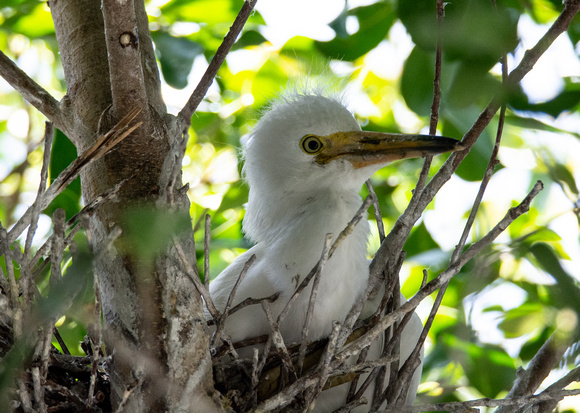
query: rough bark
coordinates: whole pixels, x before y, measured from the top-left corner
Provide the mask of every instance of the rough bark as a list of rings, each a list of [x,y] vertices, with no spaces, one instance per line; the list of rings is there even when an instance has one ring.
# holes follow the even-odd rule
[[[172,150],[181,137],[174,118],[166,114],[160,91],[160,84],[143,1],[104,0],[102,4],[93,0],[52,0],[50,4],[67,84],[67,94],[61,103],[61,108],[73,122],[67,132],[80,154],[92,144],[100,131],[105,131],[135,107],[142,109],[138,120],[144,124],[113,151],[84,170],[81,177],[84,202],[88,203],[124,179],[130,178],[118,194],[118,201],[104,204],[91,219],[89,230],[94,251],[99,251],[115,227],[126,229],[124,223],[127,212],[139,205],[167,209],[167,203],[158,199],[163,186],[170,181],[176,156]],[[113,405],[123,403],[124,411],[177,411],[214,402],[207,395],[213,391],[210,359],[201,299],[170,249],[152,265],[148,265],[122,247],[127,239],[123,235],[116,243],[112,254],[102,254],[95,266],[100,286],[106,330],[104,338],[113,363],[109,363]],[[174,210],[185,213],[189,212],[189,201],[183,192],[178,192],[182,182],[178,176],[172,198]],[[193,232],[189,229],[180,240],[194,266]]]

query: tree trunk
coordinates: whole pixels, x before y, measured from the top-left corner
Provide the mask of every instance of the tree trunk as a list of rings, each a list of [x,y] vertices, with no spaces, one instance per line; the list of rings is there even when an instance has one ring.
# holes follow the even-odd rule
[[[186,275],[174,248],[169,248],[151,265],[123,247],[128,237],[125,224],[127,213],[136,207],[147,206],[189,214],[189,202],[181,187],[180,177],[171,185],[177,149],[182,138],[175,117],[167,114],[160,94],[160,83],[143,0],[103,0],[103,5],[93,0],[51,0],[50,4],[67,85],[67,94],[60,105],[70,121],[62,127],[80,153],[93,144],[98,134],[106,132],[124,116],[136,107],[141,110],[138,118],[143,124],[111,152],[85,169],[81,177],[84,202],[88,203],[123,180],[128,179],[119,192],[116,202],[104,203],[91,218],[89,231],[92,249],[97,253],[105,248],[110,233],[117,226],[126,232],[114,243],[112,253],[99,255],[95,267],[101,293],[105,326],[104,342],[113,361],[108,366],[111,379],[113,406],[118,405],[130,389],[130,396],[123,401],[126,411],[170,411],[189,410],[195,405],[197,410],[215,410],[216,406],[209,396],[213,393],[212,374],[201,298]],[[179,240],[193,268],[196,262],[192,231],[190,227]]]

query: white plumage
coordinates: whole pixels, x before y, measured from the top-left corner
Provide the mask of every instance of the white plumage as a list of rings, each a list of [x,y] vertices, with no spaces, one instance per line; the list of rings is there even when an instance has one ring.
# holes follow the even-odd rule
[[[279,292],[280,296],[271,306],[274,318],[280,313],[299,283],[310,271],[320,258],[326,234],[339,235],[362,204],[359,192],[364,182],[377,170],[392,160],[452,150],[455,141],[445,138],[430,141],[426,137],[361,133],[357,121],[338,98],[316,93],[291,92],[278,99],[263,116],[251,133],[245,148],[245,175],[250,186],[249,199],[243,224],[244,232],[256,245],[239,257],[210,284],[210,294],[217,309],[223,311],[230,293],[245,263],[253,253],[257,258],[237,290],[234,305],[248,297],[263,298]],[[369,275],[367,255],[368,222],[363,218],[329,260],[322,272],[308,340],[314,341],[330,335],[333,320],[343,321],[358,297],[365,291]],[[261,307],[254,304],[228,317],[225,328],[233,341],[270,333],[270,326]],[[280,326],[286,344],[300,342],[310,294],[310,286],[300,296]],[[323,392],[316,405],[316,411],[332,411],[345,402],[348,385],[342,385]],[[420,319],[415,315],[404,332],[401,343],[401,357],[406,358],[414,347],[421,330]],[[420,375],[417,370],[407,403],[413,402]],[[369,303],[365,316],[370,314],[379,304]],[[367,358],[378,357],[379,342]]]

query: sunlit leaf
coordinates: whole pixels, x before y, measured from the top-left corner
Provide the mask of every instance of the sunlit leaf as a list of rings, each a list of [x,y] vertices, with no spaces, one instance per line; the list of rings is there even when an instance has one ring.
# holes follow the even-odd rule
[[[423,116],[429,115],[433,99],[433,85],[435,56],[431,53],[426,52],[420,48],[415,47],[411,53],[405,64],[401,79],[401,92],[407,106],[416,113]]]
[[[161,70],[164,78],[167,83],[177,89],[184,89],[187,85],[187,80],[192,68],[194,59],[203,52],[203,46],[184,37],[175,37],[164,31],[159,31],[151,33],[155,43],[157,55],[161,65]]]
[[[315,44],[318,49],[327,56],[331,58],[349,61],[354,60],[362,56],[375,47],[385,38],[394,20],[393,7],[391,3],[382,1],[373,4],[352,9],[348,11],[348,16],[352,16],[356,17],[359,23],[359,30],[355,33],[345,37],[342,25],[336,19],[332,26],[337,27],[337,35],[333,40],[326,42],[316,42]],[[341,15],[338,19],[346,19],[346,15]]]
[[[77,149],[64,133],[56,128],[54,137],[50,159],[49,170],[49,177],[51,184],[65,168],[77,158]],[[80,210],[81,186],[80,177],[78,177],[67,186],[53,201],[47,208],[44,213],[51,217],[56,209],[61,208],[65,210],[67,219],[69,219]]]
[[[580,315],[580,288],[577,280],[563,269],[555,252],[547,243],[534,243],[530,248],[530,252],[544,270],[554,277],[557,283],[554,289],[557,296],[557,302],[559,308],[569,307],[573,309]]]
[[[469,380],[470,384],[486,397],[495,397],[501,392],[509,389],[513,383],[515,377],[516,369],[512,358],[500,347],[487,344],[477,344],[465,341],[457,337],[450,335],[445,335],[445,343],[453,350],[457,351],[456,357],[462,365]]]

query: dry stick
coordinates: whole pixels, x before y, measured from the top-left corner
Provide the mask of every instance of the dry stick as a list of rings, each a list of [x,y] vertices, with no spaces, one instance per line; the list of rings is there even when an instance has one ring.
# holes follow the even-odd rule
[[[375,411],[379,409],[385,398],[392,393],[399,382],[400,350],[400,340],[403,328],[408,322],[413,313],[407,313],[398,326],[396,324],[390,327],[384,334],[385,342],[383,349],[382,356],[389,354],[396,356],[396,361],[394,361],[390,368],[388,386],[382,394],[386,373],[386,369],[381,369],[378,373],[371,411]],[[402,253],[399,257],[399,262],[397,262],[397,267],[389,271],[389,285],[392,285],[391,292],[388,299],[390,306],[387,311],[391,312],[400,306],[400,288],[399,273],[406,255]],[[395,325],[399,334],[391,333]],[[392,335],[390,342],[387,345],[386,337]]]
[[[518,369],[517,377],[513,386],[505,398],[511,398],[530,395],[538,388],[551,371],[556,363],[560,360],[568,346],[568,341],[558,337],[558,332],[556,330],[537,352],[529,363],[526,369],[522,368]],[[508,413],[510,410],[506,408],[499,408],[495,413]]]
[[[281,358],[283,365],[286,369],[292,376],[294,381],[298,376],[295,368],[292,363],[290,355],[281,333],[279,329],[279,324],[274,318],[272,314],[269,306],[266,302],[262,301],[261,305],[265,313],[270,324],[272,341]]]
[[[372,198],[369,196],[367,196],[351,220],[343,230],[337,237],[329,251],[328,256],[330,258],[344,239],[346,239],[353,231],[356,226],[365,215],[369,207],[372,202]]]
[[[228,311],[228,316],[233,314],[242,309],[250,305],[261,304],[262,300],[268,303],[271,303],[278,299],[281,293],[277,292],[267,297],[261,298],[255,298],[249,297],[240,302],[236,306],[232,307],[230,311]],[[237,343],[241,343],[251,339],[245,339]]]
[[[218,71],[243,28],[247,20],[252,12],[257,0],[246,0],[227,34],[224,38],[222,43],[218,48],[203,76],[186,104],[178,114],[178,118],[183,126],[183,130],[187,130],[190,124],[192,115],[196,110],[212,83]]]
[[[206,208],[202,211],[202,213],[196,222],[193,228],[193,233],[195,233],[200,229],[202,220],[204,220],[208,210],[210,209]]]
[[[470,246],[460,257],[455,265],[449,267],[428,283],[413,297],[407,302],[397,309],[383,318],[363,336],[352,342],[337,354],[336,361],[338,363],[344,362],[347,358],[358,353],[376,339],[379,334],[395,322],[405,314],[414,310],[424,298],[431,294],[458,273],[463,266],[492,242],[517,218],[529,210],[530,204],[543,187],[542,181],[538,181],[520,204],[509,209],[503,219],[480,240]]]
[[[442,39],[440,33],[437,33],[436,59],[435,62],[435,72],[433,84],[433,99],[431,109],[430,118],[429,135],[436,135],[438,121],[441,96],[441,90],[440,86],[441,82],[442,54]],[[414,190],[412,198],[408,207],[414,208],[422,193],[425,186],[430,167],[432,162],[433,156],[426,156],[419,178]],[[440,31],[442,27],[444,18],[444,0],[437,0],[437,6],[436,6],[438,30]]]
[[[139,122],[132,126],[130,124],[140,112],[140,109],[136,109],[126,116],[108,132],[104,135],[99,136],[94,144],[61,172],[48,189],[44,192],[43,196],[34,203],[24,214],[9,232],[9,244],[13,243],[16,239],[29,224],[32,216],[36,208],[41,211],[45,209],[59,193],[63,191],[79,174],[83,167],[98,159],[109,151],[143,123]]]
[[[95,402],[95,393],[97,373],[100,356],[102,340],[101,315],[102,311],[102,305],[99,285],[98,271],[93,271],[94,278],[93,282],[95,299],[94,322],[96,337],[96,342],[93,351],[93,356],[89,392],[88,407],[90,408]],[[103,256],[113,250],[113,243],[121,236],[122,232],[121,227],[115,226],[107,236],[102,247],[93,263],[97,261]],[[84,215],[82,218],[89,247],[93,244],[91,239],[93,235],[89,229],[88,216]]]
[[[299,355],[297,367],[298,375],[301,375],[307,346],[307,340],[310,324],[313,316],[317,293],[322,271],[325,265],[328,260],[332,241],[332,234],[327,234],[326,237],[322,253],[319,263],[316,267],[316,270],[312,284],[312,288],[302,332],[302,337],[299,349]]]
[[[41,384],[41,377],[40,370],[38,366],[34,366],[31,370],[32,380],[33,386],[34,396],[38,409],[42,413],[47,413],[47,408],[44,399],[44,390]]]
[[[225,326],[225,322],[228,315],[229,315],[229,311],[236,293],[237,289],[245,277],[249,269],[256,259],[256,255],[254,253],[246,262],[235,283],[228,297],[225,307],[221,316],[216,322],[216,330],[210,340],[210,349],[214,348],[215,344],[219,339]]]
[[[28,389],[22,377],[18,377],[17,381],[18,383],[19,391],[19,395],[22,405],[24,412],[29,413],[27,412],[33,413],[34,411],[32,408],[32,404],[28,390]]]
[[[576,367],[576,368],[572,370],[563,377],[548,387],[540,394],[556,392],[556,391],[561,390],[568,386],[571,383],[580,381],[580,367]],[[561,399],[551,401],[542,402],[538,407],[539,413],[549,413],[553,411]]]
[[[367,187],[369,192],[369,196],[371,197],[375,215],[375,218],[379,235],[379,239],[382,244],[385,237],[385,231],[381,213],[379,201],[375,191],[369,178],[365,183]]]
[[[70,119],[61,111],[59,102],[48,92],[38,84],[23,71],[9,58],[0,50],[0,75],[26,100],[43,114],[50,120],[56,123],[57,127],[64,131],[70,131]]]
[[[12,259],[12,252],[10,248],[10,244],[8,241],[8,235],[6,230],[0,223],[0,243],[2,247],[2,255],[4,255],[6,269],[6,273],[10,288],[6,291],[10,291],[10,307],[15,310],[20,308],[19,295],[19,287],[16,281]],[[21,325],[13,324],[15,338],[19,338],[22,332]]]
[[[356,375],[351,381],[349,387],[349,391],[348,391],[346,400],[349,402],[358,398],[358,396],[362,395],[368,386],[369,385],[365,386],[366,383],[371,376],[374,378],[377,374],[371,374],[363,384],[358,392],[357,391],[358,382],[360,378],[360,375]],[[368,348],[363,349],[360,354],[357,360],[357,364],[365,362],[366,358],[368,354],[369,346]]]
[[[365,397],[361,398],[348,403],[345,405],[333,411],[332,413],[348,413],[350,412],[357,407],[364,405],[368,403]]]
[[[209,214],[205,214],[205,222],[204,245],[204,285],[207,290],[209,287],[209,264],[210,266],[209,257],[209,253],[210,240],[211,236],[210,229],[211,218]]]
[[[208,290],[200,280],[197,268],[193,266],[188,262],[184,252],[176,237],[172,237],[174,246],[181,262],[184,267],[185,273],[192,282],[197,290],[204,300],[205,305],[213,319],[217,320],[221,317],[221,313],[216,308],[210,295]],[[235,349],[229,336],[223,332],[221,334],[221,340],[229,347],[229,351],[234,357],[234,358],[239,365],[239,357]]]
[[[336,349],[336,342],[340,329],[340,323],[335,321],[327,344],[324,352],[321,357],[317,369],[320,370],[319,376],[319,380],[309,398],[307,404],[307,411],[309,412],[313,410],[315,402],[322,391],[329,375],[330,371],[330,363]],[[325,248],[329,246],[329,241],[327,237],[328,242],[326,243]],[[299,368],[299,372],[302,366],[300,363]],[[303,344],[305,341],[305,337],[303,337]]]
[[[62,277],[61,264],[63,256],[63,252],[65,247],[65,221],[66,217],[64,209],[58,208],[53,215],[53,235],[51,238],[51,258],[50,263],[51,267],[50,272],[50,284],[54,285],[61,280]]]
[[[414,373],[421,363],[420,358],[424,344],[445,293],[448,283],[444,283],[439,290],[436,298],[424,327],[413,351],[404,363],[399,372],[397,385],[392,396],[392,403],[389,403],[389,406],[404,406],[407,395],[407,390]]]
[[[198,272],[196,267],[192,266],[188,261],[183,250],[176,237],[174,235],[173,239],[173,243],[177,253],[184,268],[186,274],[193,283],[196,288],[204,300],[206,307],[214,320],[218,320],[221,314],[215,306],[208,291],[200,280]]]
[[[44,143],[44,148],[43,159],[40,176],[40,183],[37,191],[37,195],[32,207],[32,211],[29,223],[29,228],[25,242],[24,255],[28,256],[30,253],[32,241],[36,231],[39,217],[41,211],[39,207],[39,200],[42,198],[45,191],[48,177],[48,169],[50,162],[50,157],[54,133],[53,123],[45,122]]]
[[[500,399],[483,398],[479,399],[461,402],[452,402],[415,406],[400,406],[393,409],[384,410],[382,413],[412,413],[428,411],[443,411],[462,412],[469,408],[478,407],[499,407],[498,411],[511,406],[530,406],[540,402],[580,395],[580,389],[574,389],[572,390],[560,390],[548,393],[541,393],[537,395],[523,396]],[[480,410],[474,410],[477,412]]]

